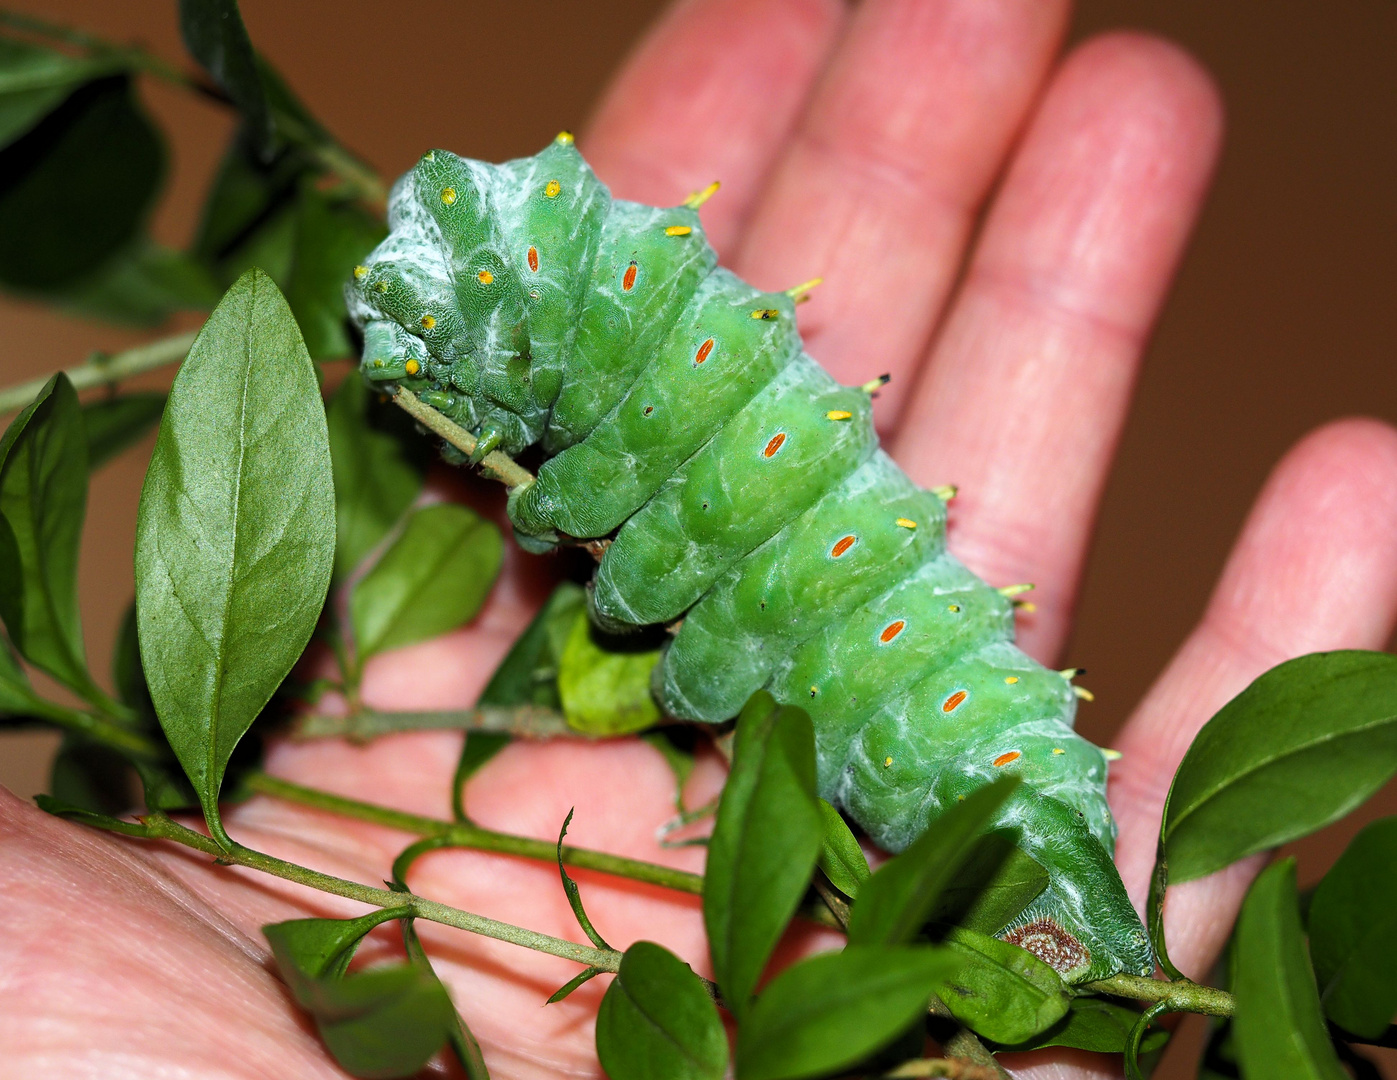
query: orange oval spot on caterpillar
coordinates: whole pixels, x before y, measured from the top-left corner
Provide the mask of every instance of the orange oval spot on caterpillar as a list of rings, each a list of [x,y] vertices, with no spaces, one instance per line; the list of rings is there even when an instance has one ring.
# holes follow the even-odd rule
[[[544,191],[545,196],[551,199],[556,197],[561,191],[561,184],[557,179],[552,179],[546,185]]]
[[[1004,682],[1009,685],[1017,684],[1020,680],[1018,676],[1005,676]]]
[[[643,415],[647,417],[653,414],[654,410],[654,406],[645,406],[643,410]]]
[[[904,629],[906,625],[905,621],[898,619],[886,626],[880,634],[879,639],[881,643],[887,644],[893,641]]]
[[[527,263],[531,272],[537,272],[539,268],[539,255],[536,247],[530,246],[527,251]]]
[[[910,519],[903,517],[896,518],[895,524],[899,527],[909,529],[914,529],[917,527],[917,523]]]
[[[672,225],[665,228],[665,235],[672,237],[689,236],[692,232],[692,227],[684,225]]]
[[[1010,751],[1000,755],[994,759],[993,764],[996,767],[1002,767],[1011,763],[1021,757],[1020,751]]]
[[[637,262],[631,261],[623,275],[622,284],[623,290],[628,292],[633,288],[636,280],[637,272]]]
[[[961,606],[957,604],[949,604],[947,610],[952,613],[959,613],[961,610]]]
[[[361,281],[367,276],[369,272],[368,267],[361,265],[354,266],[353,275],[355,279]]]
[[[772,437],[766,445],[763,451],[763,456],[767,458],[771,458],[779,451],[786,440],[786,434],[783,432],[779,432]]]
[[[893,758],[890,756],[886,756],[883,762],[883,767],[886,768],[890,767],[893,763]]]
[[[481,284],[488,285],[492,283],[494,279],[492,272],[488,270],[481,270],[477,276],[478,280]]]
[[[964,702],[968,696],[968,692],[964,690],[958,690],[953,693],[943,702],[942,707],[943,712],[948,713],[952,712]]]
[[[420,322],[424,329],[430,330],[436,326],[436,320],[432,315],[428,314],[421,317]]]
[[[695,355],[695,364],[698,365],[704,363],[711,353],[715,344],[713,338],[707,338],[699,347]]]
[[[826,413],[826,419],[833,421],[846,421],[852,418],[852,413],[846,410],[831,410]]]
[[[810,688],[810,697],[815,698],[818,694],[818,690],[817,686],[812,685]]]
[[[1066,753],[1065,749],[1058,747],[1052,749],[1052,753],[1055,755],[1062,755]]]
[[[457,193],[453,187],[444,187],[440,194],[442,203],[449,206],[454,204],[457,199]]]
[[[574,136],[569,132],[565,130],[559,132],[555,138],[555,142],[560,145],[571,145],[574,141]]]
[[[420,364],[415,358],[408,360],[405,364],[405,370],[408,375],[413,376],[417,375],[420,370]]]
[[[851,534],[843,537],[836,542],[833,546],[830,553],[832,557],[837,558],[841,556],[851,548],[855,544],[857,537]]]
[[[750,317],[755,320],[771,321],[779,317],[779,311],[775,309],[766,308],[768,309],[757,309],[752,311]]]

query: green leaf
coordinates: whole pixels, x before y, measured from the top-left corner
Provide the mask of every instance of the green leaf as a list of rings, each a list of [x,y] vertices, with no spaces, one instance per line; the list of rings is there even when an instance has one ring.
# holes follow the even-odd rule
[[[462,822],[469,820],[465,808],[465,785],[474,774],[511,742],[511,736],[505,733],[477,731],[467,733],[453,779],[453,816],[455,821]]]
[[[625,951],[618,974],[604,996],[596,1021],[596,1047],[601,1064],[610,1080],[721,1080],[728,1065],[728,1042],[716,1008],[698,978],[684,962],[659,945],[640,940]]]
[[[16,417],[0,442],[0,516],[7,527],[0,534],[0,611],[13,642],[22,655],[94,704],[105,707],[110,701],[96,685],[87,668],[77,596],[77,564],[87,493],[87,446],[78,399],[66,375],[59,373],[51,378],[34,401]]]
[[[565,999],[583,985],[598,975],[603,973],[603,969],[595,967],[588,967],[565,983],[547,999],[546,1004],[553,1004]]]
[[[937,993],[957,1020],[985,1037],[1001,1043],[1021,1043],[1052,1026],[1065,1016],[1073,997],[1054,969],[1023,949],[987,935],[962,929],[951,929],[943,939],[944,947],[962,962],[954,978],[937,984]]]
[[[899,944],[913,940],[927,921],[941,893],[971,855],[984,832],[1019,783],[1018,777],[1006,777],[970,795],[932,821],[926,831],[901,854],[886,862],[862,887],[850,914],[849,939],[852,944]]]
[[[852,945],[842,951],[820,954],[795,964],[773,979],[749,1010],[739,1027],[736,1054],[737,1080],[791,1080],[836,1072],[853,1065],[894,1038],[925,1009],[936,985],[954,976],[959,961],[942,950],[925,947]]]
[[[585,612],[586,598],[585,589],[565,580],[558,585],[524,632],[515,642],[482,693],[480,704],[505,705],[533,704],[558,709],[562,707],[557,688],[559,663],[578,612]]]
[[[981,838],[955,875],[955,879],[944,887],[930,914],[930,921],[950,924],[993,935],[1011,922],[1047,887],[1049,880],[1047,871],[1016,845],[1011,835],[1002,831],[995,831]]]
[[[159,245],[143,235],[137,235],[133,242],[87,273],[46,297],[76,315],[136,326],[155,326],[177,311],[194,310],[206,311],[216,305],[222,288],[207,267],[184,253]]]
[[[111,815],[123,813],[130,808],[132,801],[132,767],[123,755],[107,747],[67,733],[51,766],[48,789],[51,795],[60,802],[100,814]]]
[[[594,628],[586,611],[580,611],[575,617],[559,662],[557,681],[562,710],[570,726],[589,736],[611,736],[632,733],[654,725],[662,715],[651,691],[651,676],[660,656],[660,649],[635,648],[630,638],[607,638]]]
[[[1341,1027],[1353,1034],[1375,1039],[1384,1032],[1397,1013],[1397,952],[1392,945],[1397,938],[1397,817],[1389,817],[1368,825],[1352,842],[1315,889],[1308,920],[1310,951],[1326,1015]]]
[[[402,532],[374,566],[354,587],[349,603],[359,665],[376,653],[428,640],[465,624],[478,613],[496,579],[502,562],[503,544],[498,528],[469,509],[449,502],[417,509],[410,515]]]
[[[0,37],[0,148],[23,135],[64,100],[80,83],[119,70],[122,63],[114,57],[79,58],[25,42]]]
[[[27,677],[11,650],[8,642],[0,637],[0,715],[25,715],[37,700]],[[8,528],[0,517],[0,532],[7,532]]]
[[[394,407],[390,413],[375,407],[368,387],[356,373],[349,374],[338,388],[326,410],[336,498],[336,577],[342,579],[351,574],[366,556],[381,542],[421,492],[425,475],[421,456],[406,453],[405,441],[411,432],[406,416]]]
[[[694,768],[695,758],[696,732],[693,728],[675,725],[671,725],[640,735],[641,740],[649,744],[662,755],[675,780],[674,804],[681,814],[685,811],[683,790]]]
[[[454,1053],[465,1071],[467,1080],[489,1080],[489,1074],[478,1042],[465,1023],[459,1012],[453,1008],[454,1023],[450,1027],[448,1037]],[[400,924],[406,953],[410,962],[424,967],[435,974],[428,957],[420,943],[412,918],[403,918]]]
[[[274,131],[272,115],[267,100],[256,57],[236,0],[180,0],[179,9],[180,30],[187,49],[236,105],[255,144],[264,155],[270,155]]]
[[[1161,834],[1170,880],[1180,882],[1205,876],[1241,858],[1303,836],[1343,817],[1379,789],[1397,770],[1397,656],[1353,650],[1306,655],[1267,671],[1225,706],[1200,731],[1178,769],[1165,806]]]
[[[344,290],[355,266],[386,236],[386,226],[351,203],[334,201],[308,185],[299,197],[292,261],[286,287],[287,300],[301,327],[311,357],[324,360],[358,354],[348,332]]]
[[[867,859],[840,812],[822,798],[817,803],[823,826],[822,848],[817,863],[835,887],[851,898],[856,898],[862,885],[870,876]]]
[[[370,1080],[413,1076],[451,1036],[458,1019],[446,991],[428,965],[419,961],[384,967],[345,977],[345,971],[361,938],[379,923],[408,915],[411,908],[384,909],[354,920],[304,919],[263,926],[279,968],[299,1005],[310,1012],[328,1049],[347,1072]]]
[[[127,76],[113,76],[85,84],[26,134],[0,152],[0,283],[15,289],[41,292],[60,290],[80,280],[116,254],[136,236],[156,195],[164,172],[165,152],[159,135],[136,104]]]
[[[315,371],[286,303],[267,275],[253,269],[229,290],[197,337],[174,382],[143,489],[138,517],[136,576],[141,656],[152,699],[166,736],[194,786],[211,827],[218,836],[217,800],[226,767],[237,743],[299,657],[315,627],[328,590],[334,551],[333,487],[324,412]]]
[[[82,406],[82,416],[87,442],[87,464],[90,473],[144,436],[147,431],[159,421],[166,399],[165,394],[154,392],[137,392],[114,397],[101,399]]]
[[[769,694],[760,691],[747,703],[737,722],[732,767],[721,797],[708,850],[703,897],[704,914],[714,971],[729,1009],[741,1019],[769,957],[807,889],[821,847],[823,827],[815,796],[814,741],[810,717],[801,709],[779,706]]]
[[[1346,1075],[1333,1050],[1321,1011],[1315,980],[1306,955],[1295,881],[1295,862],[1293,858],[1275,863],[1262,872],[1248,892],[1235,928],[1234,1035],[1243,1076],[1250,1080],[1283,1077],[1290,1080],[1344,1080]]]
[[[1101,1053],[1124,1053],[1128,1035],[1140,1017],[1139,1010],[1095,997],[1080,997],[1072,1000],[1065,1016],[1057,1023],[1032,1038],[1003,1048],[1018,1052],[1056,1046],[1079,1049]],[[1140,1048],[1142,1054],[1154,1053],[1168,1041],[1168,1032],[1156,1027],[1147,1034]]]
[[[595,929],[584,909],[577,884],[567,873],[563,859],[563,842],[575,808],[570,808],[559,834],[556,850],[556,859],[564,891],[574,915],[583,931],[592,943],[599,949],[612,949]]]

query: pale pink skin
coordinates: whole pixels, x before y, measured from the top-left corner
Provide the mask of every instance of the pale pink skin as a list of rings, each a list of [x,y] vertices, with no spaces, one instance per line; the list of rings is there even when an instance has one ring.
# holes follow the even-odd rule
[[[847,384],[890,370],[894,381],[877,403],[888,447],[918,483],[959,482],[950,547],[988,581],[1036,581],[1038,614],[1021,626],[1025,649],[1051,662],[1065,640],[1092,522],[1145,342],[1210,178],[1223,121],[1209,76],[1171,44],[1119,33],[1058,53],[1068,6],[1059,0],[866,0],[852,16],[838,0],[687,0],[668,16],[624,67],[580,145],[618,195],[666,205],[720,176],[725,186],[703,217],[725,262],[761,286],[782,288],[821,272],[826,282],[801,313],[809,351]],[[260,924],[306,914],[351,914],[356,906],[179,850],[153,850],[48,818],[17,798],[0,795],[0,1076],[33,1078],[341,1076],[271,970]],[[1203,619],[1120,734],[1110,796],[1121,827],[1118,863],[1133,898],[1142,902],[1167,782],[1194,733],[1216,708],[1272,664],[1315,649],[1383,647],[1397,611],[1397,433],[1375,421],[1347,420],[1311,433],[1282,460],[1256,503]],[[701,870],[701,850],[662,851],[653,832],[672,812],[670,775],[657,753],[636,741],[511,746],[470,784],[468,806],[483,824],[551,839],[570,806],[576,843]],[[422,934],[498,1077],[598,1076],[592,1025],[605,977],[553,1007],[541,1003],[577,966],[501,943],[422,924]],[[463,632],[371,662],[364,696],[383,709],[468,706],[543,594],[516,554],[483,616]],[[334,742],[274,748],[267,767],[280,776],[393,806],[444,816],[460,736],[432,733],[389,738],[361,748]],[[421,893],[494,917],[581,941],[552,867],[509,858],[447,851],[419,861],[411,882]],[[228,831],[244,844],[376,884],[407,837],[260,798],[227,814]],[[706,971],[706,951],[696,899],[579,872],[591,918],[615,946],[651,937]],[[1167,920],[1172,956],[1185,972],[1202,977],[1224,939],[1258,859],[1171,892]],[[1005,1063],[1033,1078],[1113,1075],[1109,1059],[1046,1053]],[[1004,176],[958,293],[951,292],[977,214],[997,177]],[[694,801],[717,790],[722,769],[706,760],[689,787]],[[782,954],[835,945],[832,936],[802,929]],[[365,951],[391,954],[394,936],[384,931]]]

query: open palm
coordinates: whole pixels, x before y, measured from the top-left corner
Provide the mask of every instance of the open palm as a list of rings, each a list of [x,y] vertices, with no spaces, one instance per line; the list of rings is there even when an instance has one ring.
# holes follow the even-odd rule
[[[885,444],[919,484],[959,483],[949,544],[989,582],[1037,581],[1037,614],[1020,621],[1024,649],[1048,663],[1063,645],[1096,508],[1147,335],[1205,190],[1220,136],[1220,108],[1208,77],[1173,47],[1139,35],[1102,37],[1060,58],[1066,0],[868,0],[851,12],[841,0],[684,0],[654,32],[614,82],[581,148],[618,196],[669,205],[718,176],[724,191],[704,211],[706,229],[726,265],[763,288],[781,289],[821,273],[826,282],[801,314],[808,350],[845,384],[893,374],[877,405]],[[259,925],[304,914],[353,914],[358,906],[177,850],[159,851],[59,822],[0,791],[0,1075],[31,1078],[342,1076],[272,971]],[[1220,704],[1273,663],[1313,649],[1383,646],[1397,612],[1397,563],[1388,553],[1397,525],[1397,433],[1374,422],[1344,421],[1310,435],[1283,460],[1254,509],[1203,620],[1120,735],[1110,795],[1121,828],[1118,863],[1132,898],[1142,903],[1168,779],[1196,730]],[[655,832],[673,812],[671,775],[657,752],[637,741],[515,743],[472,779],[466,801],[481,825],[552,839],[569,807],[577,807],[570,838],[580,844],[701,871],[701,850],[661,850]],[[546,1009],[542,1002],[577,966],[501,943],[419,923],[423,939],[498,1077],[598,1076],[591,1026],[605,978]],[[367,703],[386,710],[469,706],[541,597],[544,562],[514,552],[484,615],[464,631],[372,661],[363,684]],[[422,732],[358,747],[339,742],[275,746],[266,768],[298,782],[444,818],[460,735]],[[579,937],[554,868],[509,857],[443,850],[415,864],[413,889],[456,906],[560,936]],[[258,798],[226,815],[228,831],[241,843],[369,884],[382,880],[405,835]],[[615,947],[653,938],[706,971],[706,950],[697,898],[578,872],[590,916]],[[1170,954],[1187,974],[1204,974],[1225,938],[1256,860],[1170,892]],[[1005,1064],[1035,1076],[1110,1074],[1108,1059],[1041,1054]],[[709,759],[689,782],[691,803],[715,792],[723,770]],[[788,951],[833,944],[807,928]],[[364,950],[392,948],[386,932]]]

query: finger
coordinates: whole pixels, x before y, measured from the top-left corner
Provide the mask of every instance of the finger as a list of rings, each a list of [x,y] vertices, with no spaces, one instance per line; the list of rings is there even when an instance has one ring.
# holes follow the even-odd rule
[[[729,245],[795,119],[844,22],[844,4],[836,0],[693,0],[676,5],[647,36],[609,87],[581,142],[590,162],[618,196],[658,205],[670,205],[719,178],[723,193],[703,211],[706,233],[720,253]]]
[[[763,192],[734,261],[735,270],[764,288],[787,288],[818,275],[826,280],[800,320],[808,349],[837,379],[856,384],[887,371],[895,380],[879,401],[883,424],[891,420],[907,375],[920,358],[952,283],[976,213],[1039,89],[1063,30],[1067,6],[1063,0],[870,0],[858,9],[767,188]]]
[[[995,584],[1035,582],[1037,614],[1023,622],[1022,643],[1034,655],[1051,660],[1064,640],[1090,531],[1146,338],[1198,210],[1216,156],[1221,124],[1220,104],[1210,79],[1191,59],[1166,42],[1121,33],[1079,47],[1059,69],[1004,182],[963,285],[895,442],[894,454],[923,485],[957,483],[954,547],[972,569]]]
[[[1121,828],[1117,861],[1133,900],[1144,905],[1162,808],[1174,771],[1203,722],[1254,678],[1281,661],[1316,650],[1383,647],[1397,619],[1397,431],[1375,421],[1351,420],[1331,424],[1305,438],[1277,467],[1253,509],[1202,620],[1126,726],[1117,743],[1124,756],[1112,769],[1110,795]],[[1166,923],[1171,958],[1186,972],[1203,973],[1226,938],[1247,885],[1260,863],[1253,859],[1215,876],[1170,889]]]

